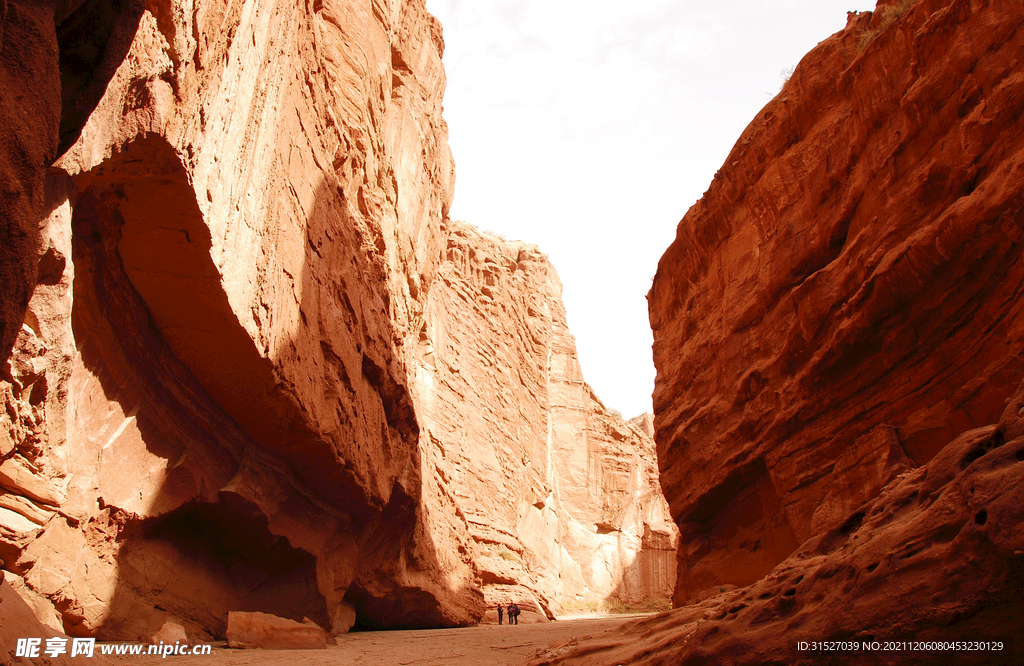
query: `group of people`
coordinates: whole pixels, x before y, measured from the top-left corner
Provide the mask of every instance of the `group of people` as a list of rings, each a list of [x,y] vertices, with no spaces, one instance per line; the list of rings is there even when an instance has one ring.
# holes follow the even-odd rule
[[[509,625],[515,624],[518,625],[518,617],[521,611],[517,605],[513,602],[509,602],[507,606],[508,622]],[[503,613],[506,609],[499,603],[497,607],[498,619],[498,623],[499,625],[503,624]]]

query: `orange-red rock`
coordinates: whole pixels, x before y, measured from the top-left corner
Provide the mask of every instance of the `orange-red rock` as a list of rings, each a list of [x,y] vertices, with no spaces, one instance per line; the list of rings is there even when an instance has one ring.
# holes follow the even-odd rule
[[[100,654],[100,650],[94,647],[92,656],[78,655],[71,657],[72,644],[71,639],[60,631],[40,622],[35,611],[11,584],[11,575],[7,573],[7,581],[0,581],[0,661],[5,664],[21,665],[38,664],[44,666],[84,666],[88,664],[99,666],[110,666],[110,660]],[[18,656],[18,639],[30,639],[40,639],[38,655],[33,658]],[[63,652],[46,653],[48,639],[56,639],[55,647],[63,648]]]
[[[91,0],[65,0],[50,2],[7,0],[0,5],[0,90],[5,91],[0,100],[0,203],[0,283],[0,358],[7,358],[24,321],[27,304],[37,281],[46,281],[51,267],[40,244],[39,222],[47,214],[46,169],[75,139],[127,50],[141,11],[140,3]],[[4,455],[3,427],[0,422],[0,455]]]
[[[735,664],[1017,664],[1024,658],[1020,627],[1024,625],[1024,461],[1024,383],[1006,406],[999,423],[967,431],[943,448],[927,465],[902,473],[840,525],[810,540],[758,583],[567,645],[553,647],[530,664],[571,665],[730,663]],[[799,642],[842,645],[815,649],[799,649]],[[966,642],[983,643],[984,647],[964,648]]]
[[[926,0],[900,3],[883,0],[875,13],[852,14],[845,30],[822,42],[804,58],[786,85],[745,130],[704,197],[683,217],[675,240],[662,259],[649,297],[657,375],[654,406],[662,484],[682,533],[675,601],[681,604],[723,584],[747,585],[763,577],[805,540],[837,527],[897,475],[931,460],[956,433],[996,421],[1024,369],[1024,122],[1024,15],[1016,1]]]
[[[255,612],[231,612],[228,616],[226,636],[229,648],[244,649],[255,648],[277,650],[310,649],[327,649],[327,635],[322,629],[310,623],[301,623],[265,613]]]
[[[428,287],[444,246],[439,237],[454,175],[439,106],[443,87],[440,28],[419,2],[382,8],[360,0],[290,6],[165,0],[147,5],[127,35],[127,57],[89,109],[80,108],[90,77],[104,65],[81,60],[83,80],[66,79],[68,119],[81,111],[82,132],[66,135],[73,145],[50,174],[32,229],[40,228],[40,284],[17,332],[11,376],[5,383],[0,551],[33,593],[52,601],[69,632],[130,640],[147,639],[169,618],[181,618],[192,637],[222,636],[229,610],[265,610],[347,631],[355,612],[392,626],[471,624],[484,612],[472,559],[456,549],[440,555],[424,528],[418,426],[406,379],[405,340],[419,304],[409,291],[413,276]],[[374,592],[358,610],[344,598],[355,580]],[[402,613],[373,605],[379,592]],[[78,3],[84,12],[102,12],[104,3]],[[70,39],[68,54],[84,43]]]
[[[150,644],[156,645],[161,643],[170,644],[188,644],[188,638],[183,626],[173,622],[167,621],[150,639]]]
[[[605,634],[547,650],[533,664],[887,664],[1016,663],[1024,657],[1018,630],[1024,620],[1024,548],[1019,527],[1024,518],[1024,388],[1020,383],[1021,319],[1021,207],[1024,190],[1024,144],[1019,117],[1024,109],[1024,80],[1017,65],[1024,50],[1024,19],[1011,2],[978,3],[949,1],[881,3],[874,14],[851,15],[848,26],[808,54],[780,94],[747,129],[703,199],[683,219],[650,293],[658,375],[655,422],[663,486],[682,531],[676,601],[703,600]],[[998,651],[928,646],[962,639],[998,643]],[[924,641],[925,648],[886,649],[886,641]]]

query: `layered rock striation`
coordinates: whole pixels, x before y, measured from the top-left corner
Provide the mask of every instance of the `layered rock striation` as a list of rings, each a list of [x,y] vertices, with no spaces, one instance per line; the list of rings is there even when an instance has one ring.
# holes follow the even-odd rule
[[[303,6],[266,2],[165,2],[139,8],[129,50],[73,145],[46,177],[42,252],[47,275],[35,292],[11,357],[3,469],[2,555],[31,591],[54,604],[68,633],[130,639],[153,634],[168,617],[180,619],[192,635],[223,635],[228,610],[269,611],[345,631],[358,614],[393,627],[474,623],[483,610],[470,555],[436,547],[425,524],[418,425],[406,378],[404,341],[419,308],[409,286],[412,274],[428,285],[445,249],[439,239],[454,174],[439,108],[443,86],[440,27],[419,3],[332,2]],[[455,535],[467,532],[457,516],[431,516]],[[355,602],[345,599],[354,585],[373,593]]]
[[[0,359],[9,356],[21,327],[38,272],[40,282],[51,277],[51,267],[39,263],[41,249],[40,221],[47,213],[46,168],[73,143],[129,48],[142,11],[141,3],[132,1],[102,2],[75,0],[56,0],[49,2],[10,0],[0,4],[0,88],[5,92],[0,101],[0,202],[4,223],[0,228],[0,348]]]
[[[806,540],[839,527],[898,475],[928,463],[959,433],[997,421],[1024,370],[1024,224],[1024,74],[1024,18],[1014,2],[973,3],[962,0],[883,2],[871,13],[851,14],[846,28],[820,44],[804,58],[782,90],[748,126],[702,199],[687,213],[662,260],[649,297],[656,367],[655,420],[662,484],[682,534],[675,601],[681,605],[726,584],[744,586],[762,578]]]
[[[418,345],[412,386],[436,487],[428,496],[447,498],[466,519],[489,606],[515,600],[529,618],[544,619],[567,607],[613,598],[629,604],[668,598],[674,581],[674,557],[677,535],[658,483],[653,441],[641,426],[609,413],[583,378],[561,299],[562,287],[555,269],[535,245],[498,239],[457,221],[448,227],[446,258],[428,295]]]
[[[649,296],[658,376],[655,394],[655,424],[662,483],[681,534],[675,609],[606,634],[552,647],[532,664],[794,663],[879,664],[1016,663],[1024,654],[1017,630],[1024,619],[1020,498],[1024,490],[1024,388],[1021,379],[1022,205],[1024,201],[1024,80],[1018,68],[1024,52],[1024,21],[1011,2],[883,2],[871,13],[851,14],[846,28],[811,50],[778,95],[748,127],[703,198],[687,213],[661,263]],[[983,650],[953,643],[967,638],[986,642]]]
[[[299,5],[267,0],[171,0],[113,5],[88,0],[33,13],[15,0],[2,4],[4,75],[47,113],[4,128],[3,163],[16,187],[2,194],[17,242],[0,250],[0,268],[17,283],[0,302],[3,413],[0,417],[0,551],[20,595],[45,622],[70,634],[117,640],[148,639],[169,622],[181,625],[193,641],[226,636],[228,612],[268,613],[329,628],[458,626],[478,622],[492,603],[516,599],[539,620],[551,616],[567,601],[664,597],[674,577],[675,533],[658,487],[652,443],[640,429],[608,414],[582,379],[554,271],[536,248],[489,239],[447,217],[455,177],[440,106],[444,83],[441,28],[419,1],[331,0]],[[37,69],[49,76],[35,93],[30,84]],[[40,57],[17,59],[14,48]]]

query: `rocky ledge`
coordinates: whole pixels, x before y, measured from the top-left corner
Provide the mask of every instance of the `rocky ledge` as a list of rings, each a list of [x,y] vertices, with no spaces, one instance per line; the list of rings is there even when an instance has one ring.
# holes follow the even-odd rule
[[[1009,402],[998,424],[967,431],[943,448],[927,465],[902,473],[839,526],[806,542],[767,576],[749,587],[729,591],[699,603],[641,620],[604,635],[599,635],[549,649],[530,665],[677,664],[718,663],[740,664],[841,664],[948,664],[1014,664],[1024,659],[1024,642],[1018,632],[1024,621],[1024,499],[1024,383]],[[836,643],[836,647],[814,647],[815,643]],[[985,644],[965,649],[965,642]]]

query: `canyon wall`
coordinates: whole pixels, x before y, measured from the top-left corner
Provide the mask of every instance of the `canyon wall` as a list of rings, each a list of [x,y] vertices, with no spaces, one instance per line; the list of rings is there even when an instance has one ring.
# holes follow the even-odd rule
[[[21,125],[4,123],[3,168],[13,176],[1,202],[15,241],[0,250],[0,270],[13,281],[2,297],[4,375],[0,387],[0,551],[18,593],[45,624],[70,634],[125,640],[147,639],[168,619],[184,624],[192,638],[222,637],[229,610],[264,611],[330,628],[459,626],[478,622],[492,603],[516,599],[535,620],[551,617],[567,601],[663,599],[672,588],[676,532],[659,489],[650,436],[607,412],[582,380],[554,271],[536,248],[487,237],[447,218],[455,175],[440,107],[444,84],[441,27],[420,1],[331,0],[294,4],[268,0],[75,2],[35,13],[15,0],[3,4],[3,74],[41,113]],[[31,87],[38,69],[46,85]]]
[[[930,0],[883,2],[872,13],[850,13],[847,28],[821,43],[804,58],[782,90],[748,126],[704,196],[681,220],[675,240],[662,259],[649,297],[657,371],[655,425],[662,484],[681,533],[674,610],[602,634],[551,647],[531,665],[698,664],[1012,664],[1024,659],[1019,629],[1024,621],[1024,502],[1024,260],[1024,71],[1024,15],[1013,1]]]
[[[20,330],[36,278],[40,238],[39,223],[46,213],[45,169],[75,141],[89,113],[93,110],[131,43],[142,9],[141,3],[130,0],[91,2],[87,0],[54,0],[47,2],[11,0],[0,3],[0,88],[5,92],[0,99],[0,204],[4,222],[0,227],[0,348],[0,358],[7,358]]]
[[[465,535],[467,527],[455,513],[423,515],[419,429],[405,375],[404,341],[417,313],[409,275],[429,283],[444,250],[439,233],[451,194],[453,168],[440,109],[443,81],[440,25],[418,4],[229,2],[156,2],[139,8],[127,53],[74,143],[45,178],[39,281],[11,357],[9,445],[0,471],[5,493],[3,556],[29,591],[53,603],[67,632],[133,639],[155,631],[169,614],[196,632],[221,636],[228,610],[265,610],[346,630],[356,618],[400,627],[473,623],[483,613],[475,566],[466,553],[434,545],[431,529]]]
[[[763,577],[806,540],[841,525],[896,475],[926,463],[960,432],[996,422],[1024,371],[1024,122],[1024,16],[1012,1],[922,0],[918,2],[881,2],[874,13],[850,14],[847,28],[821,43],[804,58],[782,90],[747,127],[702,199],[687,213],[660,264],[649,298],[657,379],[653,403],[662,483],[682,534],[675,602],[681,605],[723,585],[747,585]]]
[[[450,497],[466,519],[489,606],[514,599],[530,618],[550,616],[563,608],[611,598],[630,603],[668,599],[673,585],[677,534],[659,485],[653,441],[640,423],[628,423],[608,412],[584,380],[561,299],[562,288],[556,271],[536,246],[500,239],[458,222],[449,224],[446,257],[427,299],[412,384],[424,438],[440,490],[428,495]]]
[[[740,665],[789,664],[800,666],[822,664],[900,666],[907,664],[1020,664],[1024,658],[1024,644],[1019,631],[1024,624],[1024,498],[1024,384],[1020,385],[997,423],[963,432],[926,465],[902,473],[842,524],[808,540],[768,575],[751,586],[724,592],[702,602],[623,625],[620,629],[545,649],[529,666],[590,666],[724,663]]]

